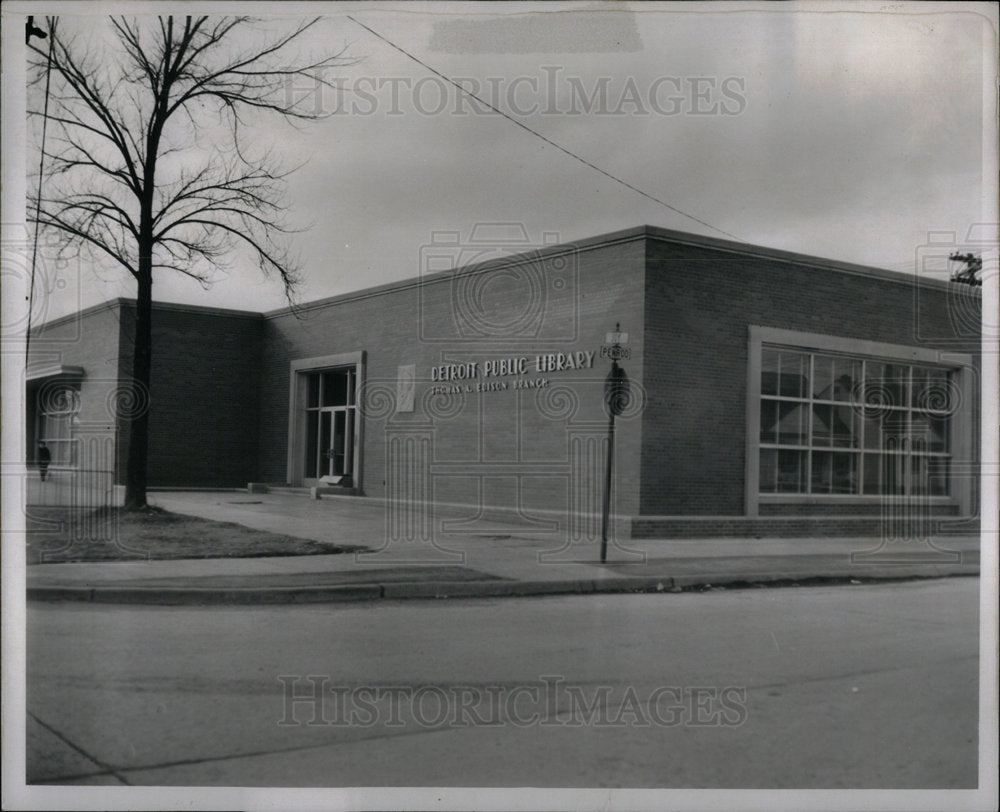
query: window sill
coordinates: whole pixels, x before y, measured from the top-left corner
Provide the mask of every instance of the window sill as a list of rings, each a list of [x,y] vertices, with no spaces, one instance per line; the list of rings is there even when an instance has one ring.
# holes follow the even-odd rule
[[[823,504],[851,502],[868,504],[889,501],[897,502],[904,501],[924,502],[941,505],[957,504],[957,499],[947,495],[938,496],[916,495],[870,495],[848,494],[822,494],[768,493],[758,495],[758,503],[763,504]]]

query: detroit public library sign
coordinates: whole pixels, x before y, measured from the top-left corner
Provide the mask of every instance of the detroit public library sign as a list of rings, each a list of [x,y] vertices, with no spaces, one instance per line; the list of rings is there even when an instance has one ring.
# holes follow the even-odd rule
[[[431,387],[431,394],[456,394],[462,392],[482,392],[503,391],[509,389],[529,389],[542,388],[550,385],[547,378],[523,378],[531,371],[535,373],[549,373],[594,368],[595,351],[573,351],[538,354],[532,358],[524,356],[440,365],[430,368],[430,378],[432,382],[449,382]],[[510,382],[503,380],[483,380],[513,376],[514,380]]]
[[[846,535],[885,538],[887,508],[906,512],[910,538],[977,532],[978,451],[981,290],[936,277],[918,276],[653,227],[639,227],[464,266],[459,251],[420,277],[266,313],[154,304],[154,379],[150,413],[149,482],[152,487],[246,488],[248,483],[309,489],[334,480],[357,498],[374,497],[405,509],[436,504],[467,505],[469,516],[502,514],[572,541],[600,538],[608,456],[613,455],[612,511],[617,535],[662,537]],[[114,392],[127,385],[131,360],[108,356],[108,348],[129,347],[135,304],[121,298],[33,328],[27,390],[29,448],[44,439],[52,451],[51,479],[69,484],[76,468],[122,475],[115,462],[127,453],[127,415],[108,415]],[[615,360],[627,371],[634,395],[617,419],[611,454],[604,384]],[[928,244],[921,268],[948,268],[948,255],[965,246]],[[423,531],[433,523],[422,514],[388,526]]]

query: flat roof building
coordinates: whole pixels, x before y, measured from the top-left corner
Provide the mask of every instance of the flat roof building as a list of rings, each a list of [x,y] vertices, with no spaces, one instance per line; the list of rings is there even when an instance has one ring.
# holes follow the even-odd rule
[[[150,408],[149,486],[229,489],[253,482],[386,499],[389,533],[421,533],[428,516],[443,506],[469,520],[495,515],[576,541],[599,537],[609,425],[604,386],[614,357],[627,376],[631,395],[616,418],[612,502],[619,536],[876,534],[889,505],[921,513],[937,532],[978,531],[980,293],[971,287],[646,226],[472,265],[468,260],[502,251],[509,244],[486,233],[469,241],[441,237],[422,249],[419,277],[264,314],[154,303],[152,386],[140,403],[129,398],[134,302],[119,298],[33,329],[28,372],[27,448],[48,443],[52,472],[102,471],[107,483],[123,483],[128,418],[138,409]]]

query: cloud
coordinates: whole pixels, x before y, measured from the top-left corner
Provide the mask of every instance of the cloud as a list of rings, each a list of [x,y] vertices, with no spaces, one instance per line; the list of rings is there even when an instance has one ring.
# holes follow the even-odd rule
[[[366,8],[358,18],[444,75],[477,81],[483,92],[520,122],[611,174],[747,242],[850,261],[899,268],[932,229],[964,231],[979,218],[985,187],[983,157],[983,60],[980,17],[958,12],[903,15],[787,10],[718,12],[679,13],[657,7],[620,15],[590,11],[465,17],[400,13],[381,7]],[[305,300],[417,275],[421,248],[438,229],[468,233],[477,222],[519,221],[535,239],[552,230],[566,241],[646,223],[717,236],[721,235],[616,183],[493,112],[478,111],[434,74],[342,17],[327,20],[323,38],[345,41],[364,61],[340,73],[347,87],[377,87],[374,104],[295,132],[283,126],[259,131],[260,140],[275,143],[290,162],[308,158],[308,164],[291,180],[291,219],[315,225],[295,239],[305,264]],[[280,288],[260,284],[255,270],[235,270],[207,296],[185,282],[164,276],[157,284],[157,296],[243,307],[280,307]],[[667,77],[679,82],[680,109],[674,114],[612,114],[629,81],[645,95]],[[738,79],[743,102],[735,115],[696,115],[693,81],[710,81],[713,104],[725,79]],[[611,112],[583,104],[606,81]],[[355,92],[319,99],[330,107],[364,99]],[[610,31],[620,48],[597,41]],[[447,94],[439,113],[436,98],[441,90]],[[512,108],[538,103],[523,115]],[[599,17],[607,27],[603,33],[592,24]]]

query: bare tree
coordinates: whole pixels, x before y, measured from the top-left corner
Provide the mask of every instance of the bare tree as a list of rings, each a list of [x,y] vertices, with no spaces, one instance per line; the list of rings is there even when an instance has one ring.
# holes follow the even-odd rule
[[[125,269],[136,280],[137,296],[132,382],[137,400],[149,389],[151,373],[151,307],[154,270],[167,269],[188,275],[207,286],[215,266],[233,252],[251,253],[263,273],[279,278],[291,303],[300,269],[285,247],[284,181],[288,174],[268,150],[256,148],[247,137],[248,127],[264,114],[290,122],[320,119],[327,115],[305,89],[329,85],[328,70],[353,62],[341,52],[309,59],[297,53],[306,33],[318,23],[318,17],[275,36],[262,22],[243,17],[191,17],[135,19],[111,18],[102,40],[65,34],[57,18],[47,20],[48,42],[30,43],[34,84],[52,81],[47,108],[28,111],[48,118],[49,132],[37,204],[36,227],[60,231],[65,245],[79,246],[98,258]],[[149,411],[144,409],[129,421],[125,508],[136,509],[146,506]]]

